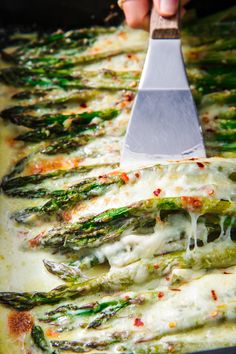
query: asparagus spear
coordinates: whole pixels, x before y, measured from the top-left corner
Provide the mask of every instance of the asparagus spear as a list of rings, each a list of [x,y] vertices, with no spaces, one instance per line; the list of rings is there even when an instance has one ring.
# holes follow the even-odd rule
[[[42,215],[55,213],[65,209],[71,208],[80,201],[93,198],[102,195],[108,191],[113,185],[117,185],[119,187],[126,183],[122,178],[122,174],[118,174],[115,176],[97,177],[93,177],[83,180],[66,190],[57,190],[47,193],[47,191],[41,189],[35,190],[35,192],[27,191],[18,191],[18,195],[32,197],[32,193],[36,197],[48,195],[51,199],[43,205],[38,207],[28,208],[19,212],[20,213],[15,214],[15,217],[18,222],[27,222],[28,218],[34,215]],[[15,196],[17,193],[15,191]]]
[[[57,354],[57,351],[53,349],[52,348],[51,343],[47,340],[41,327],[37,325],[34,325],[31,332],[31,336],[33,340],[33,341],[38,348],[42,350],[43,353],[50,354]]]
[[[69,262],[69,264],[60,263],[44,260],[44,264],[47,270],[54,275],[55,275],[64,281],[69,282],[77,282],[81,279],[87,277],[81,272],[84,270],[92,267],[93,266],[104,263],[100,256],[99,259],[95,254],[91,254],[83,257],[80,257],[78,261],[73,262]]]
[[[81,271],[79,267],[75,267],[67,265],[63,263],[58,264],[58,263],[46,260],[44,260],[43,263],[46,268],[50,273],[55,274],[61,279],[68,282],[79,281],[79,279],[83,280],[86,278],[82,272]]]
[[[22,58],[26,57],[26,58],[35,53],[37,56],[46,51],[52,51],[65,49],[83,46],[85,43],[86,47],[89,44],[85,42],[87,41],[90,43],[91,40],[93,42],[99,34],[114,33],[117,29],[114,27],[105,28],[99,27],[93,27],[95,28],[85,29],[73,30],[65,32],[61,31],[58,31],[54,33],[40,37],[38,40],[32,41],[24,45],[17,48],[12,54],[7,56],[8,60],[18,61]]]
[[[188,69],[187,72],[190,83],[192,88],[193,86],[199,90],[200,90],[201,94],[207,94],[211,92],[218,91],[226,89],[234,89],[236,85],[236,81],[234,76],[232,73],[232,69],[230,70],[225,70],[226,72],[221,73],[222,70],[218,69],[213,72],[210,70],[207,71],[199,70],[196,71],[196,68],[192,69]]]
[[[214,104],[235,105],[236,95],[236,90],[232,89],[233,90],[228,90],[220,92],[212,93],[204,96],[201,103],[201,107],[204,108],[204,107],[209,105],[209,106]]]
[[[18,116],[25,113],[36,110],[44,108],[53,108],[54,106],[59,107],[64,103],[70,102],[75,100],[79,102],[84,102],[93,98],[100,92],[96,90],[77,90],[79,91],[74,91],[67,93],[64,95],[60,97],[60,96],[50,100],[46,100],[34,105],[17,106],[11,107],[2,111],[1,114],[2,118],[12,120],[14,121],[14,116]]]
[[[236,207],[235,203],[231,202],[198,197],[176,197],[174,198],[155,198],[138,202],[129,206],[111,209],[73,224],[68,225],[58,228],[49,230],[41,239],[36,242],[38,246],[69,250],[79,250],[85,247],[95,247],[105,242],[108,242],[123,235],[128,231],[140,230],[154,227],[156,220],[156,216],[159,211],[183,212],[187,210],[193,210],[201,215],[205,214],[224,215],[236,215]],[[31,245],[33,240],[29,241]]]
[[[91,352],[91,350],[96,349],[100,352],[96,352],[97,354],[100,353],[108,354],[110,352],[105,351],[105,353],[103,350],[110,346],[112,344],[114,344],[118,341],[115,339],[112,340],[96,341],[87,342],[87,343],[75,341],[66,341],[68,340],[60,341],[56,341],[58,340],[51,341],[53,347],[57,348],[61,351],[71,351],[79,353],[82,353]],[[102,350],[102,351],[101,353],[100,350]]]
[[[76,134],[86,131],[99,129],[100,125],[102,127],[103,122],[107,120],[111,120],[118,116],[118,114],[121,112],[116,109],[111,108],[100,111],[85,112],[80,114],[69,115],[65,115],[47,116],[43,118],[41,117],[35,120],[36,125],[38,123],[45,126],[30,131],[26,133],[17,136],[16,139],[25,141],[34,142],[39,142],[43,140],[54,139],[55,137],[62,136],[73,133]],[[32,117],[27,117],[28,122],[33,125]],[[100,121],[94,123],[92,120],[95,118],[100,118]],[[44,120],[54,122],[54,123],[46,125]],[[24,115],[22,121],[23,119],[22,126],[24,123]],[[19,123],[20,119],[17,118]]]
[[[176,266],[180,268],[186,268],[209,269],[229,267],[235,265],[236,253],[236,248],[234,244],[226,245],[223,241],[215,244],[214,248],[206,246],[203,247],[197,252],[190,253],[186,258],[185,252],[176,252],[151,259],[141,260],[120,269],[115,269],[99,277],[77,284],[75,283],[58,287],[48,292],[26,292],[22,293],[16,292],[0,292],[0,302],[6,305],[14,308],[18,310],[28,310],[36,306],[48,304],[55,304],[61,301],[65,301],[71,299],[75,299],[85,295],[93,293],[97,291],[120,290],[129,285],[134,283],[137,271],[142,272],[147,276],[142,281],[149,279],[158,278],[171,272],[172,268]]]
[[[194,64],[201,65],[215,65],[222,66],[220,65],[231,66],[235,66],[236,61],[235,56],[236,58],[236,50],[220,51],[215,52],[211,51],[204,51],[197,53],[194,50],[192,53],[190,49],[189,53],[185,53],[185,58],[187,61],[188,65],[196,65]]]
[[[84,133],[77,136],[75,136],[72,134],[65,137],[60,137],[54,142],[50,144],[40,152],[43,154],[49,155],[62,154],[67,154],[85,145],[86,145],[96,137],[100,137],[104,135],[106,133],[102,129],[89,134]]]
[[[86,64],[105,59],[109,57],[117,56],[123,54],[142,52],[143,48],[140,46],[130,48],[122,48],[111,50],[107,50],[103,52],[92,54],[86,54],[78,56],[70,57],[63,57],[65,56],[59,57],[47,56],[40,58],[33,58],[32,60],[23,62],[25,66],[39,68],[46,68],[53,67],[54,69],[58,69],[71,68],[78,65],[82,65]]]
[[[0,79],[6,83],[15,86],[42,86],[40,93],[44,94],[45,90],[48,91],[51,86],[61,84],[62,87],[67,87],[71,85],[74,87],[77,85],[85,85],[91,81],[92,83],[97,85],[99,81],[103,85],[109,84],[112,89],[127,84],[136,82],[140,76],[140,71],[118,71],[103,69],[96,71],[83,71],[83,70],[72,72],[74,71],[69,69],[57,70],[48,70],[44,68],[30,68],[19,66],[6,68],[0,71]],[[35,95],[35,92],[38,96],[38,91],[30,90],[25,97],[29,98]],[[13,97],[18,98],[22,98],[24,99],[24,94],[20,93]],[[115,79],[116,84],[112,85]]]
[[[104,323],[108,321],[116,315],[120,311],[130,305],[139,302],[138,294],[136,298],[129,298],[125,299],[121,298],[108,300],[100,303],[96,302],[91,303],[80,306],[74,305],[73,304],[63,305],[53,310],[46,313],[38,319],[40,322],[49,323],[49,324],[59,326],[58,331],[61,331],[75,328],[77,319],[85,319],[89,318],[90,322],[86,323],[81,322],[80,326],[88,328],[96,328],[100,326]],[[91,316],[94,318],[90,321]]]
[[[26,196],[27,198],[29,191],[33,197],[37,197],[38,189],[34,190],[30,190],[27,188],[25,194],[24,191],[26,190],[21,188],[30,185],[37,185],[46,180],[50,180],[54,181],[64,177],[68,177],[76,175],[83,175],[89,173],[90,171],[102,168],[110,167],[112,169],[118,166],[115,164],[98,164],[96,165],[88,165],[62,170],[57,170],[53,172],[42,174],[35,174],[27,176],[22,176],[13,178],[9,178],[9,175],[5,176],[2,182],[1,187],[6,194],[12,196],[19,196],[22,192],[25,198]],[[45,192],[44,195],[49,195],[50,191],[44,188]]]
[[[54,128],[54,127],[58,128],[60,127],[64,128],[65,124],[69,128],[74,126],[88,125],[94,118],[98,117],[103,120],[108,120],[117,117],[120,112],[120,110],[113,108],[109,108],[103,110],[79,113],[80,114],[47,114],[40,116],[21,115],[21,114],[9,116],[12,123],[30,128],[46,128],[50,127]]]

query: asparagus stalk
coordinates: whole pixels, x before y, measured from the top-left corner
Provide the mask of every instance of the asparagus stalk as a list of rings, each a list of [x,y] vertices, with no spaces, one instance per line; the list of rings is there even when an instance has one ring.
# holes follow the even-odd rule
[[[52,348],[51,343],[47,340],[41,327],[37,325],[34,325],[31,332],[31,336],[35,345],[45,353],[48,354],[57,354],[57,351],[53,349]]]
[[[32,193],[36,197],[48,195],[51,199],[43,205],[38,207],[28,208],[21,211],[14,216],[18,222],[27,222],[27,218],[37,215],[41,216],[47,214],[52,214],[66,209],[71,208],[79,202],[83,200],[89,199],[100,196],[107,192],[113,185],[121,186],[126,183],[122,178],[122,174],[118,174],[114,176],[98,177],[93,177],[83,180],[66,190],[57,190],[50,192],[46,194],[46,191],[41,189],[35,190],[35,192],[27,191],[19,191],[17,195],[32,197]],[[15,195],[17,194],[15,191]]]
[[[236,97],[236,90],[232,89],[233,90],[227,90],[225,91],[212,93],[204,96],[201,103],[201,107],[204,108],[205,106],[209,106],[214,104],[235,105]],[[230,113],[233,114],[235,113]]]
[[[155,198],[138,202],[129,206],[108,210],[97,215],[70,225],[50,230],[39,241],[37,236],[37,246],[76,251],[86,247],[96,247],[101,244],[115,239],[123,235],[128,231],[141,230],[151,228],[155,225],[158,211],[182,212],[192,210],[201,215],[207,214],[220,215],[236,215],[236,204],[232,202],[216,200],[202,197],[192,197],[188,198],[186,203],[186,197],[177,197],[173,198]],[[35,244],[32,239],[29,244]],[[17,221],[23,221],[18,218]]]
[[[80,278],[83,280],[86,278],[84,274],[81,271],[79,267],[75,267],[67,265],[63,263],[58,263],[46,260],[43,261],[44,265],[49,272],[56,275],[61,279],[68,282],[74,282],[74,281],[78,282]]]
[[[7,119],[14,121],[14,116],[18,116],[23,114],[29,112],[43,108],[52,108],[55,106],[60,108],[61,104],[71,102],[75,100],[79,102],[84,102],[93,98],[100,92],[96,90],[77,90],[79,91],[74,91],[67,93],[63,96],[54,98],[55,99],[47,100],[43,101],[37,104],[31,105],[17,106],[11,107],[2,111],[1,114],[2,118]]]
[[[109,57],[117,56],[123,54],[142,52],[143,48],[138,46],[131,48],[122,48],[111,50],[107,50],[103,52],[92,54],[86,54],[78,56],[70,57],[71,56],[65,57],[62,54],[62,57],[47,56],[40,58],[34,58],[31,60],[23,62],[23,64],[30,68],[32,67],[39,68],[46,68],[53,67],[53,69],[59,69],[70,68],[74,67],[78,65],[83,65],[108,58]]]
[[[41,37],[37,40],[32,41],[23,46],[19,46],[10,56],[8,53],[7,57],[9,60],[18,61],[21,59],[29,57],[33,55],[37,56],[42,54],[48,51],[52,53],[53,52],[59,50],[74,48],[79,48],[85,45],[86,47],[94,41],[99,34],[114,33],[117,29],[113,27],[106,28],[98,27],[87,29],[82,29],[64,32],[60,31],[47,35]]]
[[[94,132],[95,133],[89,132],[91,133],[87,135],[85,131],[84,134],[79,134],[77,137],[72,134],[65,137],[60,137],[54,142],[50,144],[40,152],[43,154],[49,155],[62,154],[67,154],[85,145],[86,145],[95,138],[103,136],[105,133],[103,129],[99,130]]]
[[[90,268],[96,265],[104,263],[100,256],[99,259],[95,254],[91,254],[83,257],[80,257],[78,261],[73,262],[69,262],[69,264],[60,263],[49,261],[44,261],[44,264],[47,270],[54,275],[55,275],[64,281],[69,282],[77,282],[81,279],[86,277],[82,272],[82,271]]]
[[[68,129],[70,128],[74,128],[74,126],[78,126],[88,125],[94,118],[98,117],[103,120],[108,120],[117,117],[120,112],[120,110],[113,108],[109,108],[103,110],[79,113],[80,114],[47,114],[40,116],[35,116],[20,114],[9,117],[12,123],[29,128],[48,128],[53,127],[51,128],[59,129],[60,127],[65,129],[65,125]]]
[[[28,310],[36,306],[48,304],[55,304],[61,301],[66,301],[70,299],[75,299],[85,295],[100,291],[121,290],[135,282],[135,276],[138,272],[144,272],[146,276],[143,282],[149,279],[158,278],[170,273],[173,267],[186,268],[206,269],[223,268],[235,265],[236,253],[236,248],[234,244],[230,245],[220,242],[215,244],[215,247],[209,249],[207,245],[203,247],[197,252],[190,253],[187,257],[184,251],[168,254],[151,259],[141,260],[120,269],[115,269],[101,276],[78,284],[74,283],[61,286],[54,289],[48,292],[0,292],[0,302],[17,310]]]
[[[112,340],[96,341],[87,342],[87,343],[75,341],[66,341],[68,340],[60,341],[56,341],[58,340],[51,341],[53,347],[57,348],[61,351],[72,351],[78,353],[82,353],[91,352],[91,350],[98,350],[100,351],[94,353],[101,353],[108,354],[107,350],[106,352],[102,351],[112,344],[114,344],[118,341],[115,339]]]
[[[120,111],[112,108],[99,111],[86,112],[79,114],[69,115],[65,115],[47,116],[43,119],[41,118],[35,119],[37,123],[44,125],[44,127],[41,127],[20,135],[15,138],[18,140],[33,142],[39,142],[43,140],[53,139],[60,136],[65,136],[65,135],[74,133],[77,134],[85,131],[89,131],[89,129],[95,130],[102,126],[104,121],[113,119],[119,115]],[[26,119],[33,125],[32,118],[28,116]],[[92,120],[95,118],[100,118],[100,121],[94,123]],[[45,121],[55,121],[47,126]],[[23,119],[22,126],[24,123],[24,115],[22,121]],[[20,121],[18,116],[18,122]]]
[[[194,64],[201,65],[215,65],[222,66],[220,65],[231,66],[235,66],[236,61],[235,56],[236,58],[236,50],[220,51],[215,52],[211,51],[204,51],[197,53],[196,52],[196,51],[191,52],[191,50],[187,53],[185,53],[185,58],[187,61],[188,65],[196,65]]]
[[[59,307],[54,310],[47,312],[43,317],[42,315],[39,319],[40,322],[48,323],[51,325],[59,326],[58,331],[62,331],[75,328],[77,320],[82,318],[82,320],[89,318],[89,322],[85,323],[81,322],[80,326],[88,328],[96,328],[100,326],[104,323],[108,321],[116,315],[120,311],[130,305],[138,302],[139,300],[138,295],[137,298],[132,298],[122,299],[124,298],[113,299],[99,303],[97,302],[86,304],[82,306],[72,305],[74,304],[63,305]],[[90,317],[94,318],[90,321]]]
[[[190,81],[191,86],[193,86],[203,94],[207,94],[211,92],[228,89],[234,89],[236,85],[236,81],[234,75],[232,75],[232,70],[228,70],[222,74],[220,69],[216,70],[213,72],[209,69],[208,72],[201,70],[197,70],[197,72],[195,68],[192,70],[193,69],[188,69],[187,71],[188,77]]]
[[[222,35],[225,31],[230,35],[231,34],[234,27],[234,23],[236,18],[236,6],[232,6],[234,7],[227,8],[226,10],[218,12],[212,15],[199,19],[191,25],[190,25],[188,29],[190,33],[194,33],[198,36],[204,35],[208,34],[211,37],[215,38],[214,35],[217,34],[218,39],[222,37],[218,35],[219,31]]]
[[[123,86],[136,83],[140,76],[140,71],[117,71],[105,69],[94,71],[83,71],[83,70],[72,72],[74,71],[69,69],[59,70],[48,70],[44,68],[30,68],[19,66],[6,68],[0,71],[0,78],[4,83],[15,86],[42,86],[41,91],[39,91],[42,95],[46,90],[46,92],[52,87],[59,84],[63,87],[72,87],[70,88],[86,85],[90,82],[94,85],[108,85],[112,88]],[[37,90],[31,90],[25,95],[22,93],[16,95],[15,98],[29,98],[39,94]],[[115,85],[111,85],[115,83]]]
[[[115,164],[98,164],[96,165],[89,165],[81,166],[69,169],[61,170],[60,169],[53,172],[42,174],[32,174],[34,175],[16,177],[10,178],[7,174],[4,178],[2,182],[1,187],[4,193],[10,196],[21,196],[23,192],[24,197],[28,197],[28,193],[31,193],[31,197],[37,197],[38,189],[34,190],[28,188],[24,189],[21,187],[38,185],[44,181],[49,180],[53,181],[64,177],[68,177],[78,175],[83,175],[88,173],[93,170],[101,168],[115,168],[118,166]],[[50,191],[44,188],[44,195],[49,195]]]

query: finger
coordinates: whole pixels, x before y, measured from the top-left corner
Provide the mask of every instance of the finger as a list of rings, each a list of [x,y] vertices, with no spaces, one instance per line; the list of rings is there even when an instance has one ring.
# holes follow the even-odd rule
[[[182,0],[181,3],[182,6],[187,5],[185,4],[189,3],[190,0]]]
[[[171,17],[172,16],[177,12],[178,6],[178,0],[154,0],[154,4],[155,8],[161,16],[167,17]]]
[[[126,21],[128,25],[129,26],[133,28],[141,28],[147,30],[149,29],[149,21],[150,21],[149,17],[150,7],[149,0],[126,0],[123,4],[123,8],[125,15]]]

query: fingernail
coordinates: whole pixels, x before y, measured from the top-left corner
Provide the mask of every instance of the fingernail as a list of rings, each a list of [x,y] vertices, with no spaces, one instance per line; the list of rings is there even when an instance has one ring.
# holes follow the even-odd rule
[[[177,10],[178,5],[178,1],[176,0],[160,0],[160,13],[163,15],[171,16],[175,14]]]

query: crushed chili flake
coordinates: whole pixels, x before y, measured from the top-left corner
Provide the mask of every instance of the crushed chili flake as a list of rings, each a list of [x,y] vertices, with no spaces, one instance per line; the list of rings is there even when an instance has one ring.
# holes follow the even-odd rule
[[[211,290],[211,296],[214,301],[217,301],[218,298],[216,293],[215,290]]]
[[[215,193],[214,189],[209,189],[208,191],[208,195],[211,196],[215,194]]]
[[[123,174],[122,172],[120,176],[122,180],[126,183],[130,182],[129,181],[129,178],[127,174],[123,172]]]
[[[187,208],[187,206],[190,210],[193,209],[197,209],[202,207],[202,198],[198,197],[194,197],[182,196],[181,199],[183,208]]]
[[[136,178],[140,178],[140,173],[138,172],[136,172],[135,175]]]
[[[223,274],[227,274],[228,275],[229,274],[233,274],[230,272],[224,271]]]
[[[159,299],[160,299],[164,297],[164,292],[160,291],[159,291],[157,295]]]
[[[44,236],[45,232],[44,230],[43,232],[42,232],[37,235],[33,239],[29,240],[29,246],[33,248],[33,247],[37,247],[39,244],[42,237]]]
[[[202,122],[206,124],[209,123],[210,120],[208,115],[206,114],[201,117]]]
[[[157,188],[157,189],[153,191],[153,193],[155,196],[159,196],[162,190],[159,188]]]
[[[72,219],[72,215],[71,212],[67,211],[63,211],[65,212],[62,212],[62,219],[65,221],[70,221]]]
[[[174,321],[170,322],[169,322],[168,326],[169,324],[169,328],[175,328],[176,326],[176,322]]]
[[[182,290],[178,288],[170,288],[171,291],[175,291],[180,292]]]
[[[175,352],[174,351],[174,345],[170,344],[168,344],[168,348],[167,348],[169,353]]]
[[[129,295],[125,295],[124,298],[124,299],[128,301],[129,300],[131,299]]]
[[[53,328],[48,328],[46,331],[46,335],[50,337],[58,337],[59,336],[59,332],[58,334]]]
[[[134,326],[139,327],[140,327],[144,326],[144,322],[139,318],[135,318],[134,322]]]
[[[134,98],[134,93],[132,92],[126,92],[124,96],[124,97],[126,101],[131,102]]]
[[[153,265],[154,269],[159,269],[159,265],[156,263]]]
[[[196,162],[196,164],[197,164],[199,168],[204,169],[205,167],[205,165],[204,164],[200,162]]]
[[[10,334],[15,336],[19,336],[25,333],[30,331],[33,325],[33,319],[30,313],[28,312],[23,312],[11,311],[9,315],[8,316],[8,326]]]
[[[85,108],[87,108],[87,104],[88,103],[84,102],[80,104],[80,107]]]

